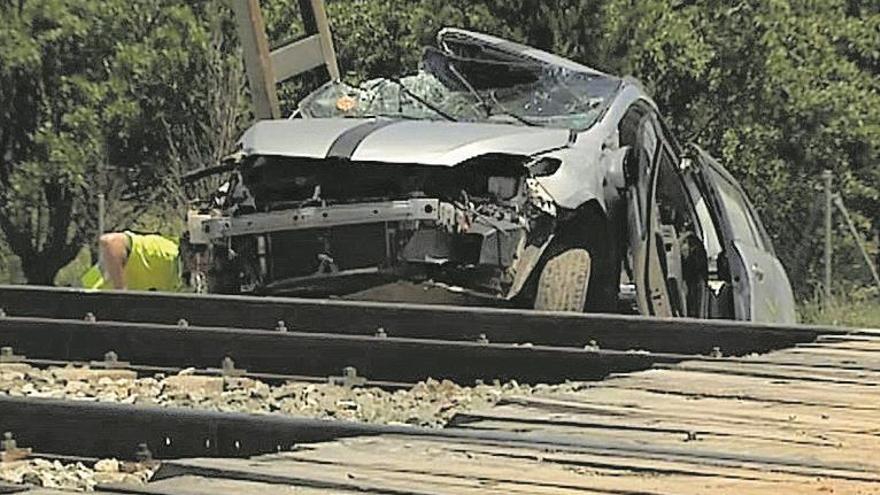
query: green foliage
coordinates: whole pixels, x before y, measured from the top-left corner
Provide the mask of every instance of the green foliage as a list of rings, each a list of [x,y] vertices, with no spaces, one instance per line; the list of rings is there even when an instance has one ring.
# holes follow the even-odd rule
[[[642,1],[636,10],[626,0],[611,0],[604,9],[609,26],[601,52],[615,57],[603,60],[614,68],[635,74],[648,85],[679,136],[686,140],[695,140],[717,155],[742,182],[759,208],[783,260],[799,289],[806,290],[818,267],[820,241],[816,211],[810,207],[816,202],[818,177],[823,169],[832,169],[838,179],[837,188],[860,215],[864,228],[871,228],[867,219],[880,219],[880,92],[880,80],[877,76],[877,28],[880,17],[876,9],[855,8],[841,0],[808,1],[742,1],[733,6],[718,1],[678,3]]]
[[[217,32],[230,23],[221,2],[202,3],[198,10],[183,1],[145,0],[22,0],[0,2],[0,219],[0,227],[12,251],[20,258],[26,277],[31,283],[50,283],[58,269],[74,257],[96,232],[97,193],[104,193],[108,199],[108,228],[127,226],[145,206],[168,199],[170,136],[193,136],[195,143],[218,132],[195,125],[211,108],[207,80]],[[237,52],[226,46],[225,69],[239,69]]]

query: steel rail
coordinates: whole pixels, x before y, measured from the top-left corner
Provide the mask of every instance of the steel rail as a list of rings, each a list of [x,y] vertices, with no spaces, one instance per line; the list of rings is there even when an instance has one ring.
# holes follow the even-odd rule
[[[477,380],[515,380],[526,383],[559,382],[566,380],[599,380],[610,374],[646,369],[656,362],[672,363],[693,357],[688,355],[560,347],[385,337],[190,326],[185,328],[172,325],[120,322],[100,322],[10,317],[0,318],[0,345],[13,347],[16,352],[29,358],[82,361],[99,360],[111,349],[122,360],[149,366],[214,368],[226,357],[232,358],[238,367],[254,372],[289,375],[331,376],[348,366],[354,366],[361,375],[372,380],[395,382],[415,382],[429,378],[450,379],[460,383],[473,383]]]
[[[282,320],[288,328],[302,332],[324,332],[365,336],[375,334],[379,328],[392,337],[450,340],[474,340],[483,334],[490,342],[582,347],[592,341],[602,348],[619,350],[640,349],[656,352],[687,354],[708,354],[718,347],[726,356],[766,351],[815,340],[817,336],[847,334],[860,330],[832,327],[767,325],[724,320],[664,319],[634,316],[541,312],[524,310],[291,298],[153,293],[149,292],[98,292],[75,289],[19,286],[0,286],[0,306],[8,315],[80,319],[90,312],[100,320],[174,324],[183,318],[192,325],[273,329]]]
[[[772,465],[779,472],[820,473],[824,476],[873,481],[880,480],[877,472],[856,463],[825,463],[806,458],[764,456],[670,446],[653,446],[634,441],[622,441],[614,445],[602,440],[583,437],[461,428],[432,429],[409,426],[371,424],[337,420],[325,420],[278,414],[253,414],[152,406],[127,405],[114,403],[0,396],[0,426],[14,433],[20,445],[33,447],[36,451],[81,456],[130,458],[138,444],[146,443],[155,457],[161,459],[214,456],[241,457],[290,449],[298,444],[326,441],[344,437],[368,435],[399,435],[424,438],[541,446],[557,449],[619,454],[633,453],[663,459],[695,459],[718,465],[739,465],[744,462],[759,462]]]

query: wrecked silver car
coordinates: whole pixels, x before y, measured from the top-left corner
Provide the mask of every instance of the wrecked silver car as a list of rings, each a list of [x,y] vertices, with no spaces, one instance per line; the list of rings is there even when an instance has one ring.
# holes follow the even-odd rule
[[[489,36],[456,29],[443,29],[438,35],[438,47],[425,50],[421,71],[400,79],[375,79],[356,86],[331,81],[303,100],[292,118],[257,122],[241,139],[239,152],[231,160],[232,176],[211,203],[189,214],[189,243],[200,258],[201,278],[210,292],[339,296],[397,280],[439,285],[538,310],[632,312],[653,315],[793,322],[794,306],[789,282],[760,220],[737,182],[712,158],[696,146],[681,147],[667,129],[654,104],[635,80],[617,78],[542,51]]]

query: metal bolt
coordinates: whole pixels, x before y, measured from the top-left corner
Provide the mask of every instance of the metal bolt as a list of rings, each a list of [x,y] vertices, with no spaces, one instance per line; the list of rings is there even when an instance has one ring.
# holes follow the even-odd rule
[[[13,432],[7,431],[3,435],[3,439],[0,445],[4,451],[9,452],[14,451],[17,447],[17,443],[13,436]]]
[[[231,357],[227,356],[223,358],[221,364],[221,368],[224,374],[225,374],[235,371],[235,365],[234,361]]]
[[[687,434],[685,441],[697,441],[698,437],[697,432],[693,431],[688,431]]]
[[[0,349],[0,357],[10,357],[14,355],[13,348],[9,346],[5,346],[1,348]]]
[[[387,337],[387,333],[383,327],[378,327],[376,331],[375,336],[379,338],[383,338]]]
[[[111,350],[104,354],[102,361],[92,361],[88,364],[94,368],[109,369],[127,369],[131,363],[119,360],[118,354],[115,351]]]
[[[3,439],[0,443],[0,461],[7,462],[19,461],[27,457],[32,453],[32,449],[28,448],[22,448],[18,447],[17,443],[13,436],[12,432],[6,431],[3,435]]]
[[[332,376],[327,379],[330,384],[340,385],[349,388],[362,385],[366,383],[366,378],[358,375],[357,368],[350,366],[348,366],[342,369],[342,376],[337,376],[339,377]]]
[[[225,377],[235,377],[244,375],[246,372],[246,370],[237,368],[234,361],[231,357],[227,356],[222,359],[221,365],[221,375]]]
[[[0,349],[0,363],[16,363],[25,361],[25,356],[16,355],[13,348],[10,346],[5,346]]]
[[[477,339],[477,343],[483,344],[487,344],[490,342],[489,341],[485,333],[480,333]]]
[[[0,308],[0,318],[6,317],[7,315],[7,314],[4,309],[5,308]]]
[[[84,317],[84,320],[88,322],[96,322],[96,316],[91,312],[87,312]]]
[[[722,351],[721,351],[720,347],[715,346],[717,347],[713,347],[712,351],[710,352],[710,356],[714,358],[719,358],[723,357]]]
[[[289,330],[288,329],[284,320],[279,320],[277,323],[275,330],[281,332],[286,332]]]
[[[180,328],[185,328],[189,327],[189,323],[187,319],[182,318],[178,320],[177,325]]]

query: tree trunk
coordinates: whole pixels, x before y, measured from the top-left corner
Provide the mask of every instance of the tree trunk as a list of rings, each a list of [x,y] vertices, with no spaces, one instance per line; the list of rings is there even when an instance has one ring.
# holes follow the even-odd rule
[[[54,264],[40,262],[37,257],[30,257],[28,258],[21,258],[22,262],[22,270],[29,285],[52,285],[55,275],[61,266],[49,266]]]

